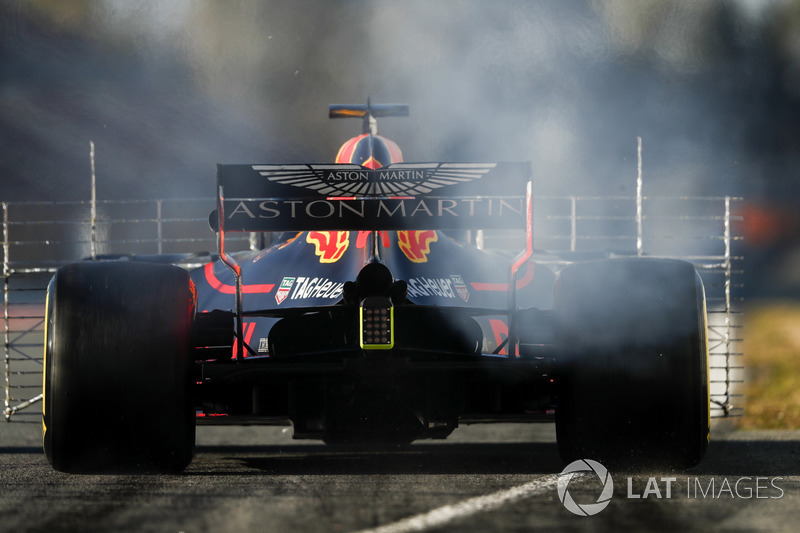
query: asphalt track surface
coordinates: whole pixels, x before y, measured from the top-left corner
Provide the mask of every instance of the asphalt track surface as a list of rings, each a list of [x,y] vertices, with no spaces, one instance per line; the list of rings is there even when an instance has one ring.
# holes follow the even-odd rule
[[[705,461],[697,467],[683,472],[610,472],[614,491],[608,506],[594,516],[578,516],[565,509],[558,496],[559,476],[567,494],[580,506],[596,502],[604,484],[593,472],[577,473],[571,480],[558,475],[564,467],[557,455],[552,425],[485,425],[460,428],[445,442],[422,441],[402,450],[334,449],[313,442],[293,441],[285,428],[198,427],[198,447],[194,462],[182,475],[68,475],[52,471],[41,452],[39,427],[35,424],[10,423],[0,427],[0,532],[116,531],[198,532],[273,531],[389,532],[418,531],[797,531],[800,517],[800,432],[738,432],[717,428]]]

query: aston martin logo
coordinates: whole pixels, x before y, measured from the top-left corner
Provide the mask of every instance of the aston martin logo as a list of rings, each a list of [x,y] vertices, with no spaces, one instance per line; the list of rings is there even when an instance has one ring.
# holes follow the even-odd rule
[[[388,196],[390,197],[413,196],[429,193],[436,189],[465,183],[480,179],[497,165],[496,163],[398,163],[374,170],[351,164],[326,165],[308,164],[284,165],[253,165],[252,168],[271,181],[312,191],[322,196],[333,197]]]

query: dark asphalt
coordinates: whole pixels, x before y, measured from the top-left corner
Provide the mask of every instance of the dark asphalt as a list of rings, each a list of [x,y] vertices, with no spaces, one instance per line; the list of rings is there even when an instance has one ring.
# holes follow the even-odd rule
[[[684,472],[611,472],[615,494],[607,508],[592,517],[575,516],[561,504],[555,484],[561,469],[551,425],[486,425],[461,428],[447,441],[433,443],[424,441],[402,450],[334,449],[313,442],[293,441],[284,428],[198,428],[198,450],[194,461],[183,475],[117,476],[73,476],[52,471],[40,451],[38,425],[13,423],[0,426],[0,531],[156,531],[160,532],[277,531],[353,531],[371,529],[388,532],[413,531],[522,531],[555,530],[600,531],[679,530],[796,531],[800,496],[800,432],[736,432],[718,428],[705,461],[699,467]],[[578,504],[595,503],[602,485],[594,474],[583,474],[568,484],[568,492]]]

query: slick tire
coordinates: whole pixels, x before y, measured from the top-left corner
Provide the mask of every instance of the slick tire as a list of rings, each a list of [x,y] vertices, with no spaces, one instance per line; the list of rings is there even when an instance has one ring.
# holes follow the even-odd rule
[[[707,448],[709,436],[709,396],[705,297],[702,281],[692,265],[681,261],[646,258],[626,258],[576,263],[565,268],[558,277],[554,293],[557,342],[561,356],[558,362],[558,391],[556,421],[558,449],[564,461],[589,458],[624,467],[656,466],[681,469],[699,464]]]
[[[180,472],[190,463],[194,451],[195,426],[191,387],[191,356],[189,340],[194,301],[188,273],[175,266],[134,262],[88,262],[64,266],[58,270],[48,286],[46,312],[43,424],[45,455],[55,470],[73,473],[129,472]]]

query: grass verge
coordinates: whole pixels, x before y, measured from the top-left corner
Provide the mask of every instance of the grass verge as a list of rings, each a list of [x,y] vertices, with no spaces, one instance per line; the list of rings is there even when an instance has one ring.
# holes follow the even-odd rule
[[[800,302],[760,302],[747,308],[744,317],[744,351],[745,381],[743,389],[744,415],[736,422],[741,429],[800,429]]]

